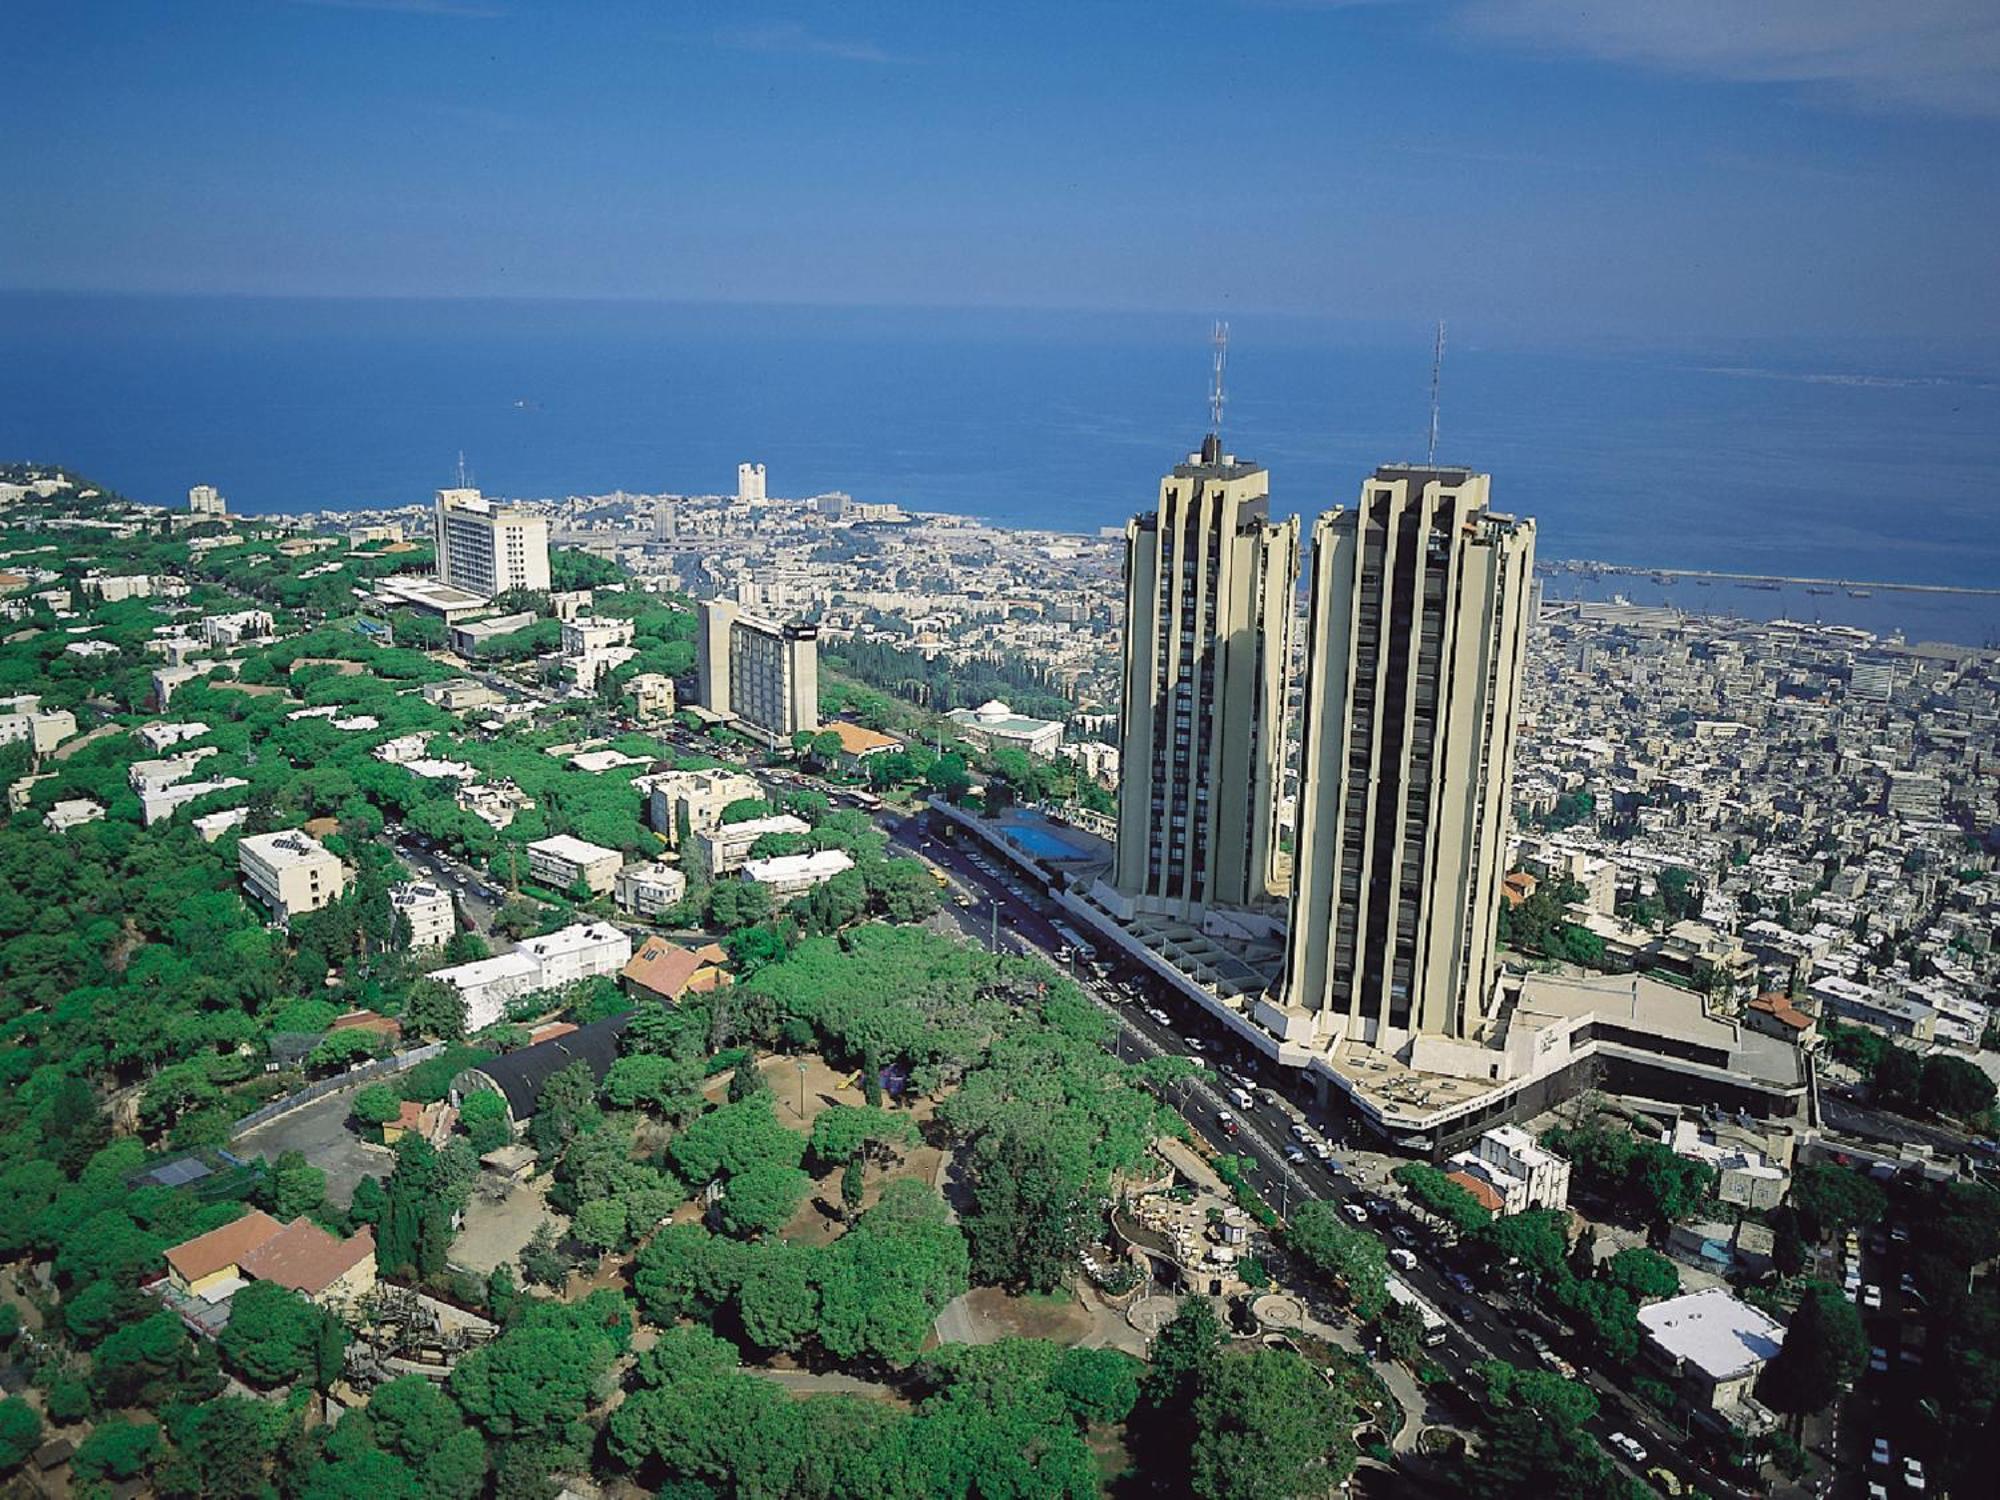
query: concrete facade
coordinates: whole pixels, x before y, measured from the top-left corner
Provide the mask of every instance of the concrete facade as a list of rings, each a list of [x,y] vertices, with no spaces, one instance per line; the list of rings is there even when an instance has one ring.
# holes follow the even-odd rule
[[[511,590],[547,590],[550,585],[547,519],[520,508],[496,505],[483,498],[477,489],[444,489],[437,492],[434,529],[438,579],[446,585],[489,597]]]
[[[729,600],[713,599],[701,602],[697,643],[702,707],[713,713],[733,716],[734,726],[769,746],[787,746],[795,732],[818,730],[817,627],[805,623],[783,623],[746,611]]]
[[[281,922],[288,923],[296,914],[321,910],[345,891],[346,873],[339,859],[313,838],[298,829],[243,837],[239,843],[239,866],[248,894]]]

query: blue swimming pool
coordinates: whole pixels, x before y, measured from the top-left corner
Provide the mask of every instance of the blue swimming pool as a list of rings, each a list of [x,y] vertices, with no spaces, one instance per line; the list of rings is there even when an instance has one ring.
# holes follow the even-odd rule
[[[1036,859],[1059,862],[1091,857],[1092,850],[1080,843],[1072,843],[1065,839],[1050,826],[1036,823],[1015,823],[1004,829],[1004,837]]]

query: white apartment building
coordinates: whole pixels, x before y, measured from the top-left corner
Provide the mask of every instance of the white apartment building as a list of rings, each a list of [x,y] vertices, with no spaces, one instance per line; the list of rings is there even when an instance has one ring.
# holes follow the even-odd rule
[[[220,753],[216,747],[206,746],[172,757],[134,761],[128,767],[128,785],[143,796],[147,792],[163,788],[191,776],[202,760]]]
[[[687,879],[679,869],[663,862],[626,865],[617,874],[614,898],[620,907],[641,918],[652,919],[680,903],[686,894]]]
[[[162,820],[171,818],[180,807],[212,793],[246,787],[249,783],[242,778],[225,776],[206,780],[180,781],[167,785],[149,787],[140,793],[143,825],[149,827]]]
[[[490,503],[475,489],[442,489],[437,492],[435,523],[437,577],[444,584],[488,597],[515,589],[546,591],[550,585],[547,519],[521,508]]]
[[[106,814],[103,806],[89,799],[71,799],[54,803],[43,819],[45,827],[54,832],[64,832],[86,823],[102,820]]]
[[[596,895],[612,891],[624,861],[620,852],[567,835],[556,835],[527,845],[531,877],[561,893],[580,880]]]
[[[540,989],[540,966],[531,954],[515,951],[434,971],[430,977],[455,988],[465,1006],[467,1033],[476,1033],[503,1020],[512,1001]]]
[[[1540,1147],[1528,1132],[1517,1125],[1503,1125],[1484,1132],[1471,1150],[1450,1158],[1449,1165],[1490,1185],[1503,1200],[1505,1214],[1519,1213],[1531,1208],[1566,1209],[1572,1168],[1567,1160]]]
[[[298,829],[247,836],[239,842],[239,866],[248,894],[284,924],[296,914],[321,910],[344,892],[347,874],[339,859],[315,839]]]
[[[754,778],[742,772],[721,769],[667,772],[648,778],[648,825],[665,837],[670,846],[679,846],[683,824],[689,833],[707,833],[719,826],[722,811],[734,801],[764,798],[765,788]]]
[[[210,647],[230,647],[248,640],[270,637],[275,631],[274,617],[268,611],[252,609],[204,618],[200,623],[202,638]]]
[[[806,853],[747,860],[740,873],[744,880],[766,886],[770,891],[775,905],[783,905],[853,867],[853,860],[844,850],[828,849]]]
[[[199,721],[158,723],[142,726],[134,733],[149,750],[157,753],[185,741],[202,737],[210,732],[210,725]]]
[[[246,822],[249,814],[248,807],[237,807],[195,817],[190,822],[205,843],[213,843],[225,832]]]
[[[625,685],[625,690],[634,700],[637,717],[644,722],[669,718],[676,712],[676,697],[673,679],[658,673],[640,673],[631,678]]]
[[[692,830],[689,839],[689,856],[714,878],[734,873],[742,868],[756,842],[766,834],[805,834],[811,831],[810,824],[788,813],[716,826],[710,831]]]
[[[47,753],[78,732],[74,714],[68,710],[40,710],[37,695],[23,695],[13,703],[27,705],[8,712],[0,712],[0,745],[28,743],[37,754]]]
[[[450,893],[440,884],[424,881],[415,881],[395,886],[390,892],[391,907],[411,925],[411,948],[439,947],[449,942],[456,932],[454,904]]]
[[[94,571],[82,577],[81,582],[84,592],[108,603],[122,602],[130,599],[151,597],[154,591],[154,579],[148,574],[108,575],[100,571]]]
[[[739,503],[761,504],[766,502],[766,467],[763,463],[743,462],[737,467],[737,498]]]
[[[188,493],[188,510],[191,514],[211,518],[221,518],[227,514],[225,497],[213,486],[204,484],[191,487]]]

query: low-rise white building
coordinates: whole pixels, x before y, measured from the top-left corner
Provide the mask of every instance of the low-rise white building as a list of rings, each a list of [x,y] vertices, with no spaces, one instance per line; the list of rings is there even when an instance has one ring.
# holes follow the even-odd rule
[[[102,820],[105,815],[105,807],[89,799],[69,799],[53,804],[43,818],[45,827],[54,832],[64,832],[86,823]]]
[[[149,827],[162,820],[171,818],[180,807],[212,793],[246,787],[249,783],[242,778],[225,776],[211,779],[175,782],[169,785],[150,787],[140,793],[143,825]]]
[[[694,830],[689,837],[689,856],[715,879],[733,873],[742,868],[756,842],[766,834],[808,834],[812,828],[803,820],[788,813],[718,825],[707,831]]]
[[[276,628],[274,618],[269,611],[252,609],[205,617],[200,623],[203,640],[212,647],[228,647],[271,636]]]
[[[225,832],[246,822],[249,814],[248,807],[237,807],[195,817],[190,822],[205,843],[213,843]]]
[[[603,922],[579,923],[525,942],[512,952],[434,971],[431,977],[456,989],[465,1004],[467,1031],[477,1032],[504,1020],[513,1002],[526,996],[556,989],[583,979],[618,974],[633,955],[631,941],[622,931]]]
[[[77,720],[70,710],[42,710],[37,706],[25,711],[0,714],[0,744],[29,743],[36,754],[46,754],[77,733]],[[32,700],[35,695],[25,695]]]
[[[140,741],[156,754],[182,742],[199,738],[210,732],[210,725],[200,721],[156,723],[142,726],[135,732]]]
[[[624,862],[622,854],[615,850],[596,845],[569,835],[556,835],[527,844],[530,875],[557,892],[565,892],[579,880],[594,894],[603,894],[614,890],[618,873]]]
[[[768,887],[775,904],[782,905],[853,867],[853,860],[844,850],[828,849],[806,853],[748,860],[742,867],[742,879]]]
[[[390,899],[393,909],[410,924],[412,948],[437,947],[447,944],[456,933],[454,902],[450,892],[441,884],[425,881],[413,881],[391,888]]]
[[[1645,1353],[1654,1366],[1675,1383],[1682,1398],[1699,1411],[1721,1414],[1752,1432],[1767,1429],[1770,1415],[1753,1400],[1752,1391],[1761,1369],[1781,1348],[1786,1330],[1772,1318],[1737,1298],[1728,1288],[1718,1287],[1641,1306],[1637,1315],[1646,1342]]]
[[[763,799],[766,789],[751,775],[726,769],[663,772],[645,779],[648,785],[648,824],[677,848],[685,833],[707,833],[719,826],[722,812],[734,802]]]
[[[1516,1125],[1503,1125],[1483,1132],[1471,1150],[1450,1158],[1450,1165],[1482,1180],[1501,1197],[1506,1215],[1534,1208],[1566,1209],[1572,1168],[1568,1160],[1540,1147],[1527,1131]]]
[[[652,919],[681,902],[686,895],[687,879],[678,868],[663,862],[625,865],[617,874],[614,899],[620,907],[641,918]]]
[[[975,743],[991,750],[1016,749],[1044,759],[1053,758],[1063,736],[1062,722],[1040,720],[1017,714],[1005,702],[996,699],[988,701],[977,708],[952,710],[947,716]]]
[[[216,747],[208,746],[185,752],[177,756],[135,761],[128,766],[128,785],[143,796],[147,792],[165,787],[191,776],[202,760],[220,753]]]

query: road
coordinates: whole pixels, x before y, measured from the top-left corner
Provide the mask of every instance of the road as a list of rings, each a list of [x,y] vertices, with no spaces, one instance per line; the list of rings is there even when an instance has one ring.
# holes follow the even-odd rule
[[[419,878],[439,884],[454,895],[461,924],[482,935],[490,936],[494,917],[506,898],[506,892],[492,884],[485,873],[447,853],[432,841],[396,823],[384,830],[399,859]]]
[[[1446,1341],[1431,1352],[1461,1390],[1478,1389],[1470,1367],[1489,1358],[1534,1368],[1543,1362],[1527,1335],[1531,1329],[1574,1359],[1584,1352],[1568,1329],[1498,1290],[1469,1280],[1484,1273],[1477,1256],[1455,1246],[1404,1204],[1388,1175],[1394,1159],[1346,1146],[1340,1128],[1301,1099],[1279,1092],[1285,1085],[1307,1092],[1302,1081],[1248,1052],[1151,976],[1133,969],[1102,978],[1054,957],[1065,945],[1053,924],[1047,890],[974,837],[922,813],[909,817],[887,813],[879,820],[895,845],[945,871],[954,897],[939,922],[1000,951],[1035,953],[1068,970],[1119,1025],[1112,1047],[1120,1057],[1188,1056],[1204,1065],[1198,1078],[1171,1091],[1171,1101],[1213,1148],[1247,1158],[1258,1194],[1283,1216],[1307,1199],[1361,1203],[1369,1225],[1391,1245],[1408,1247],[1417,1259],[1396,1274],[1448,1320]],[[1668,1427],[1593,1371],[1583,1377],[1598,1395],[1601,1412],[1590,1428],[1601,1440],[1622,1430],[1649,1451],[1645,1467],[1665,1465],[1716,1493],[1746,1493],[1689,1455],[1685,1433]],[[1295,1148],[1294,1127],[1304,1127],[1335,1147],[1331,1163]],[[1249,1107],[1223,1096],[1232,1076],[1251,1088]],[[1637,1478],[1641,1471],[1613,1452],[1613,1458]],[[1231,1131],[1218,1118],[1226,1111],[1234,1125]]]

